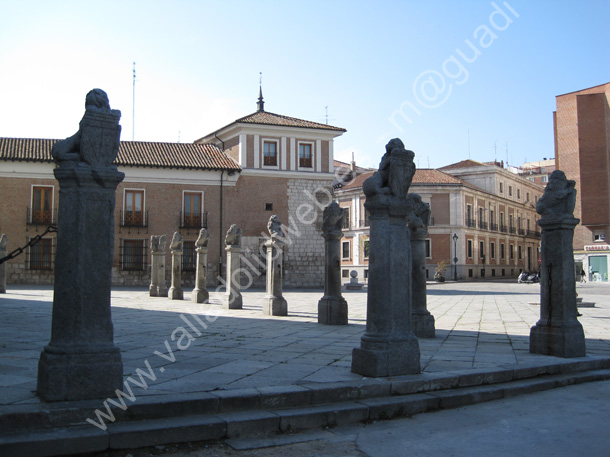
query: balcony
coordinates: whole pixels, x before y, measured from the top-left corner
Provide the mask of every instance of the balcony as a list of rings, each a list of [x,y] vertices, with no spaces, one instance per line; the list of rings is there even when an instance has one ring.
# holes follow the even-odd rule
[[[526,236],[536,238],[540,238],[540,232],[536,231],[528,230],[526,232]]]
[[[511,227],[513,226],[509,227],[509,232],[512,234],[516,234],[517,232],[517,231],[516,227]]]
[[[501,224],[500,227],[500,232],[503,233],[507,233],[508,231],[508,230],[507,226]]]
[[[148,211],[145,212],[141,211],[136,212],[132,211],[121,211],[121,221],[120,225],[123,227],[148,227]]]
[[[494,223],[490,223],[489,226],[489,230],[492,231],[498,231],[498,224]]]
[[[482,221],[479,221],[478,224],[479,229],[487,230],[488,226],[486,222]]]
[[[525,236],[526,232],[525,229],[523,229],[519,228],[518,230],[518,234],[522,236]]]
[[[29,225],[50,225],[56,223],[57,219],[57,209],[49,210],[45,210],[35,209],[28,207],[27,210],[27,216],[26,223]]]
[[[180,228],[189,229],[196,229],[207,228],[207,210],[202,213],[198,214],[189,213],[185,213],[181,212],[180,217]]]
[[[466,226],[470,228],[476,228],[476,221],[473,219],[467,219],[466,222]]]

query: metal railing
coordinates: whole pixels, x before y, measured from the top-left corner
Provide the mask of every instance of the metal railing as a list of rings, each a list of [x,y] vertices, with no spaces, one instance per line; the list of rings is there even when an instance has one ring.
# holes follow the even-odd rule
[[[57,219],[57,209],[49,210],[43,210],[27,207],[27,216],[26,223],[29,225],[48,225],[56,223]]]
[[[208,214],[206,210],[202,213],[197,214],[187,213],[180,212],[180,228],[195,229],[208,228]]]
[[[121,211],[121,215],[120,219],[121,223],[120,225],[124,227],[148,227],[148,211],[144,212],[144,211],[135,212],[131,211]]]

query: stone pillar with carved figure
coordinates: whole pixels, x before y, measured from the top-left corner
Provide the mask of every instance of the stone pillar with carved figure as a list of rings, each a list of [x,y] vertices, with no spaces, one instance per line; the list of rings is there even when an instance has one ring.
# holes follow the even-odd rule
[[[411,247],[407,219],[411,209],[406,196],[415,172],[414,153],[405,149],[401,140],[395,139],[388,143],[378,171],[362,184],[366,199],[365,207],[370,213],[369,266],[366,331],[361,340],[360,347],[352,350],[352,372],[371,377],[396,376],[421,372],[419,343],[412,329],[411,301],[412,278]]]

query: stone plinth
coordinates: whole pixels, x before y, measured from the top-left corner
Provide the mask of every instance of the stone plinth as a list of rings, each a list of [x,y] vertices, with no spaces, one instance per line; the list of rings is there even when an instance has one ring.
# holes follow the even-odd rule
[[[409,228],[411,237],[412,265],[412,327],[416,336],[422,338],[435,338],[435,319],[430,313],[427,308],[426,273],[426,263],[425,240],[428,234],[427,227],[412,227],[410,224]]]
[[[224,299],[224,306],[228,309],[243,309],[243,300],[241,292],[240,278],[241,274],[241,262],[240,258],[241,254],[241,247],[238,245],[227,245],[225,249],[227,254],[226,289]]]
[[[273,237],[264,243],[267,250],[266,293],[264,298],[262,311],[264,315],[283,316],[288,316],[287,303],[283,296],[283,248],[284,244],[279,240]]]
[[[385,194],[381,195],[377,194],[366,198],[365,208],[370,211],[369,267],[366,332],[361,339],[361,347],[353,349],[352,364],[352,371],[361,375],[375,377],[411,374],[421,372],[419,344],[411,326],[411,288],[412,284],[411,265],[411,248],[406,219],[410,209],[406,199]]]
[[[318,303],[318,323],[329,325],[348,325],[348,308],[347,301],[342,297],[341,288],[341,252],[342,224],[345,216],[343,211],[336,202],[332,202],[324,211],[323,218],[322,235],[325,240],[325,280],[324,295]]]
[[[114,390],[122,386],[123,367],[119,350],[113,343],[113,327],[111,317],[110,299],[114,244],[114,212],[116,187],[123,180],[124,174],[110,169],[83,167],[56,168],[54,172],[60,187],[60,192],[51,341],[41,354],[38,373],[38,392],[42,399],[49,401],[90,399],[114,395]]]
[[[6,287],[6,262],[2,262],[4,263],[0,263],[0,293],[6,293],[7,288]],[[1,259],[7,256],[7,238],[4,233],[0,238],[0,259]]]
[[[574,357],[582,357],[586,355],[585,339],[582,326],[577,319],[577,305],[574,270],[573,247],[573,238],[574,228],[580,221],[574,218],[561,218],[543,217],[537,222],[541,227],[541,261],[540,282],[541,298],[540,319],[530,331],[530,352],[540,354],[557,356],[569,358]]]
[[[153,297],[168,297],[168,290],[165,277],[166,273],[166,235],[157,236],[153,235],[151,238],[151,283],[149,289],[149,295]]]

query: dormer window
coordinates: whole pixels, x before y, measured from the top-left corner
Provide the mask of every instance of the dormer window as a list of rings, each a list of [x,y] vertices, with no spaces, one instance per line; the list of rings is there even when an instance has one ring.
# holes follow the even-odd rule
[[[263,164],[266,166],[278,166],[277,157],[277,143],[269,141],[264,141],[263,146]]]

